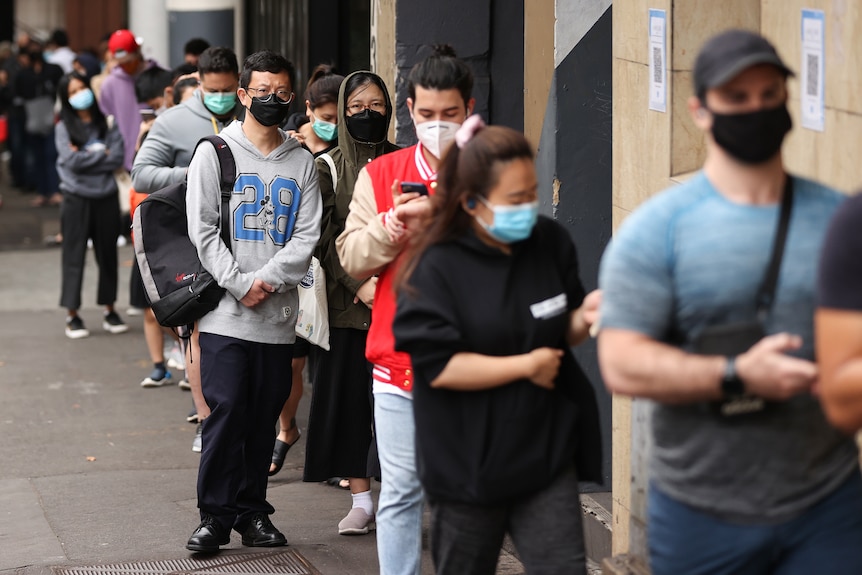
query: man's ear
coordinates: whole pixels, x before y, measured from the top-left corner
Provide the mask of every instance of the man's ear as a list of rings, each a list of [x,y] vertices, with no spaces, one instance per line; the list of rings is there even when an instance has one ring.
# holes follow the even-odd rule
[[[704,106],[701,100],[696,96],[690,96],[687,103],[690,114],[695,125],[702,130],[707,131],[711,128],[712,121],[710,113]]]
[[[237,91],[237,95],[240,102],[244,108],[250,101],[250,97],[247,91],[241,87]]]

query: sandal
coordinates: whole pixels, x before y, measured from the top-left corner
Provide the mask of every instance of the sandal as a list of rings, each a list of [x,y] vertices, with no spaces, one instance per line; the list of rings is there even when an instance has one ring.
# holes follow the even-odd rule
[[[334,487],[338,487],[344,489],[349,489],[350,487],[349,479],[341,477],[331,477],[325,481],[326,484]]]
[[[282,468],[287,454],[291,447],[297,443],[301,437],[301,433],[299,433],[296,439],[291,443],[284,442],[276,438],[271,462],[276,467],[268,472],[268,476],[273,476],[279,472]]]

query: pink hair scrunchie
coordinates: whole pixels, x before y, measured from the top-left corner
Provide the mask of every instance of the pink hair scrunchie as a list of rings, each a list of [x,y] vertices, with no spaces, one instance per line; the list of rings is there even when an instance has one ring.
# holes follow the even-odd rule
[[[456,132],[455,137],[455,142],[459,149],[463,149],[466,144],[475,136],[475,134],[486,126],[480,114],[473,114],[465,120],[465,121]]]

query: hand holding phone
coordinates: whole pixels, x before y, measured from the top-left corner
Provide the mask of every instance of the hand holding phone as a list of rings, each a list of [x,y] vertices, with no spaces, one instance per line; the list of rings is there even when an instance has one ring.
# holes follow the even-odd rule
[[[401,192],[404,193],[409,193],[414,192],[419,194],[422,196],[427,196],[429,192],[427,188],[424,183],[418,182],[403,182],[400,184]]]

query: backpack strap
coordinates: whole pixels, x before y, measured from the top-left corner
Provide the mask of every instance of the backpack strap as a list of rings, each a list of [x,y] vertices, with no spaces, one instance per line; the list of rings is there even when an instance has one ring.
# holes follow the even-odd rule
[[[234,183],[236,176],[236,168],[235,159],[229,147],[222,137],[215,135],[210,135],[201,139],[198,143],[198,145],[205,140],[211,143],[216,151],[220,166],[221,200],[220,215],[221,219],[220,226],[220,235],[222,240],[230,252],[231,244],[229,234],[230,228],[228,218],[230,197],[232,193]]]
[[[333,188],[333,192],[337,194],[337,187],[338,177],[336,167],[332,158],[328,153],[324,152],[319,156],[328,166],[330,170]]]

